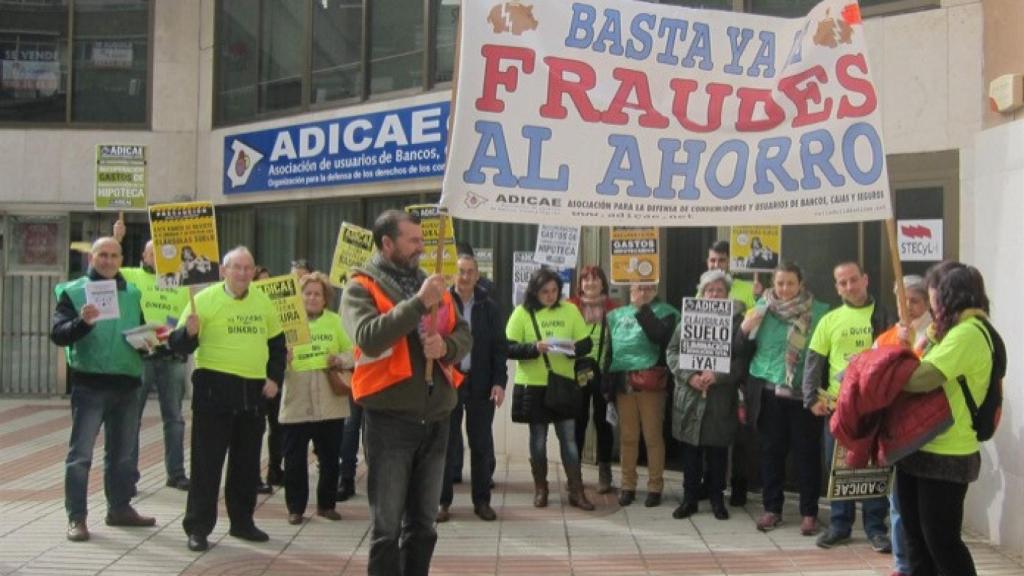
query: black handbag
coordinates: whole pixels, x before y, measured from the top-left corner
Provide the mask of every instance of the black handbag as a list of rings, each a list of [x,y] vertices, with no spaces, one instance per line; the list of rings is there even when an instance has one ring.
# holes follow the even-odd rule
[[[592,382],[600,382],[601,368],[600,366],[606,327],[606,319],[602,318],[601,329],[599,337],[597,359],[588,356],[578,357],[575,363],[575,374],[577,382],[580,386],[586,386]],[[593,332],[593,327],[591,333]]]
[[[544,405],[557,419],[565,419],[574,418],[582,398],[580,388],[575,379],[563,376],[553,371],[550,361],[545,352],[543,357],[548,374],[544,397]],[[535,316],[531,311],[531,319],[538,341],[542,339]]]

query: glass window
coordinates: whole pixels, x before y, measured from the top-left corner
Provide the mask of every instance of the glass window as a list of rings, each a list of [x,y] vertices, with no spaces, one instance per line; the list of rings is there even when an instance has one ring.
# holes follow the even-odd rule
[[[362,96],[363,75],[362,62],[362,43],[363,11],[362,0],[319,0],[314,2],[312,49],[311,103],[319,103]]]
[[[131,123],[144,123],[146,119],[149,48],[149,0],[77,0],[74,4],[74,41],[72,111],[72,120],[82,122]]]
[[[435,61],[434,82],[438,83],[449,82],[453,79],[454,55],[460,6],[460,0],[431,0],[431,7],[435,28],[434,32],[435,38],[434,57]]]
[[[370,62],[371,84],[371,93],[376,94],[421,86],[423,82],[423,72],[424,36],[425,30],[422,4],[405,0],[374,0],[372,4],[371,21],[371,58]]]
[[[217,20],[217,93],[218,118],[228,122],[246,119],[256,115],[256,87],[259,69],[258,58],[259,11],[252,9],[250,0],[222,0]]]
[[[67,0],[39,0],[32,3],[0,0],[0,122],[66,122],[68,12]]]
[[[708,9],[733,10],[733,0],[661,0],[660,4],[665,4],[683,7],[694,8]]]
[[[820,0],[750,0],[750,12],[761,14],[766,14],[775,16],[792,17],[805,16]]]
[[[269,112],[297,107],[302,104],[302,89],[305,46],[307,37],[305,33],[306,3],[290,0],[262,0],[261,5],[260,70],[259,77],[259,112]]]
[[[292,259],[305,256],[296,253],[296,234],[298,227],[298,206],[293,204],[285,206],[258,207],[256,213],[256,244],[254,253],[257,263],[269,269],[274,276],[288,273]]]

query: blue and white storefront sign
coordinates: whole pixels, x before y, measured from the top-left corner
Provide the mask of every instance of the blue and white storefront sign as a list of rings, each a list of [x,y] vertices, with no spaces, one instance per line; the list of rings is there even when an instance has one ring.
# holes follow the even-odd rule
[[[444,172],[450,102],[444,101],[436,103],[225,136],[223,194],[229,194],[333,186],[401,179],[442,176]]]

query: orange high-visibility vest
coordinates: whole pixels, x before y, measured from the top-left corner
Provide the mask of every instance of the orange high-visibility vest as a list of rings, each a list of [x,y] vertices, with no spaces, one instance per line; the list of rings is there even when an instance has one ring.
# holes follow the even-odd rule
[[[353,396],[355,400],[377,393],[411,377],[413,373],[408,343],[405,337],[398,340],[392,347],[376,357],[364,355],[357,345],[354,350],[355,368],[351,382]],[[379,312],[384,315],[394,309],[394,303],[373,279],[363,275],[355,275],[352,280],[362,285],[370,294]],[[447,329],[449,333],[454,330],[457,320],[457,316],[454,304],[449,293],[445,291],[442,302],[448,307]],[[459,388],[463,379],[461,374],[438,361],[442,371],[454,388]]]

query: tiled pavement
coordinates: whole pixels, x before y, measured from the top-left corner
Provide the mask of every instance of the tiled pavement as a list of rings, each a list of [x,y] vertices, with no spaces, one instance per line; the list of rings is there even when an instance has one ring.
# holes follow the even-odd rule
[[[94,466],[90,482],[91,542],[71,543],[64,539],[65,519],[62,496],[63,464],[69,428],[69,411],[66,400],[0,399],[0,574],[125,574],[221,574],[230,576],[276,574],[366,574],[368,513],[363,485],[357,497],[339,506],[344,520],[334,523],[316,517],[297,527],[287,524],[282,490],[259,501],[257,523],[271,535],[270,543],[254,545],[226,536],[226,514],[211,537],[212,550],[200,555],[187,551],[181,521],[186,494],[163,486],[162,435],[156,402],[151,400],[143,422],[139,511],[158,517],[157,528],[110,528],[103,524],[104,504],[99,466]],[[531,507],[532,488],[526,463],[513,461],[499,466],[493,504],[500,517],[496,523],[480,522],[472,513],[465,484],[458,486],[452,521],[441,526],[431,574],[587,575],[616,576],[655,574],[662,575],[887,575],[890,557],[872,552],[860,534],[850,545],[827,551],[816,549],[812,539],[798,535],[795,509],[786,508],[787,524],[768,535],[755,531],[753,517],[760,508],[755,500],[744,509],[732,509],[732,519],[717,522],[706,510],[689,520],[673,520],[670,514],[678,498],[678,476],[670,479],[672,487],[660,508],[646,509],[639,503],[622,510],[612,499],[593,495],[598,510],[587,514],[566,506],[564,494],[553,493],[548,509]],[[1024,575],[1022,564],[979,540],[968,540],[981,575]],[[585,472],[587,482],[594,482],[597,472],[591,468]],[[98,447],[95,462],[101,462],[102,449]]]

